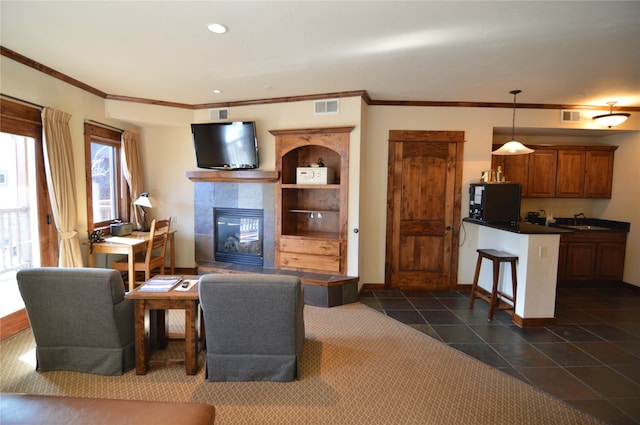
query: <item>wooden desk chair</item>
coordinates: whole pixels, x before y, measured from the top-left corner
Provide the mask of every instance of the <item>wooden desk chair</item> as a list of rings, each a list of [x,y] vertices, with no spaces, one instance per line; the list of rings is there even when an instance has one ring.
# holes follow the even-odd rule
[[[168,237],[170,229],[171,218],[159,220],[154,219],[150,228],[148,245],[146,251],[138,253],[135,258],[134,267],[134,272],[144,272],[144,281],[151,279],[151,272],[156,269],[160,269],[160,274],[164,274],[165,270],[165,256]],[[112,268],[121,271],[128,271],[128,258],[112,261]]]

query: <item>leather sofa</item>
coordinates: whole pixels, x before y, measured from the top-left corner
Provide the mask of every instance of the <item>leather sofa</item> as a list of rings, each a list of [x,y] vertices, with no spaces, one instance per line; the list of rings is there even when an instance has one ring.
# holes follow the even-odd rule
[[[210,381],[291,381],[299,377],[299,364],[305,336],[305,330],[303,314],[304,298],[300,279],[294,276],[258,274],[207,274],[199,278],[199,294],[206,330],[206,378]]]
[[[1,393],[0,398],[0,424],[5,425],[84,425],[88,424],[97,425],[151,424],[158,425],[214,425],[215,409],[212,405],[198,403],[142,401],[106,399],[42,395]]]

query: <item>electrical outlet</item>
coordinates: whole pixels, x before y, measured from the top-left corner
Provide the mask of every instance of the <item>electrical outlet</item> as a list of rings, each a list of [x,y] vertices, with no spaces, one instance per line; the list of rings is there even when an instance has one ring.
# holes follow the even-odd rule
[[[546,258],[547,256],[547,246],[540,246],[539,249],[539,253],[538,257],[541,258]]]

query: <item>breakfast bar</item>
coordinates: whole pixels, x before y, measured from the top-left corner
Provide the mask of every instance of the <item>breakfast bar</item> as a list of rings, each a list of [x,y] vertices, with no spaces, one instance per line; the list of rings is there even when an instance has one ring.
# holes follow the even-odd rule
[[[513,322],[522,327],[548,326],[555,323],[555,302],[560,239],[561,233],[571,233],[571,230],[525,223],[511,225],[486,223],[466,217],[463,222],[467,236],[463,249],[470,255],[474,255],[477,249],[492,248],[507,252],[518,257],[517,274],[516,304],[514,309]],[[485,290],[490,292],[492,279],[491,271],[488,267],[481,270],[479,286]],[[505,270],[501,270],[501,289],[511,296],[510,282],[503,282]],[[506,273],[508,279],[510,273]]]

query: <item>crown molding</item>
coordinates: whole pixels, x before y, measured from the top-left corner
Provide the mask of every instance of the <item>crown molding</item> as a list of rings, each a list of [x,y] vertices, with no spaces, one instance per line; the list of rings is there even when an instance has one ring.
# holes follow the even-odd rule
[[[366,104],[374,106],[405,106],[438,107],[491,108],[513,108],[513,103],[476,102],[424,101],[383,100],[372,100],[366,90],[360,90],[271,98],[214,103],[190,104],[110,94],[104,92],[66,75],[5,47],[0,45],[0,55],[4,56],[19,63],[105,99],[135,103],[155,105],[193,110],[217,108],[293,102],[332,98],[361,97]],[[540,109],[609,110],[609,107],[586,105],[568,105],[519,103],[516,108]],[[640,106],[626,106],[613,110],[622,111],[640,112]]]

